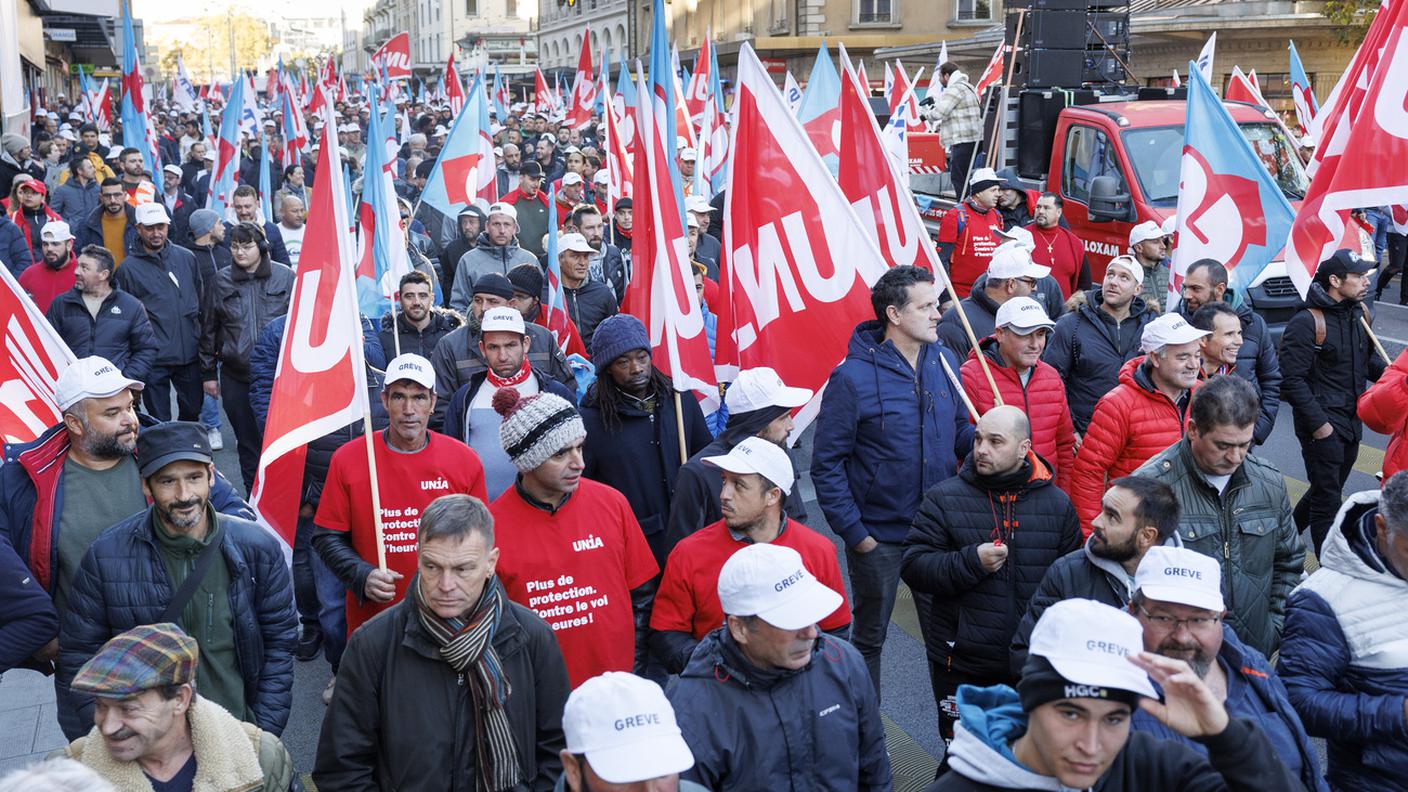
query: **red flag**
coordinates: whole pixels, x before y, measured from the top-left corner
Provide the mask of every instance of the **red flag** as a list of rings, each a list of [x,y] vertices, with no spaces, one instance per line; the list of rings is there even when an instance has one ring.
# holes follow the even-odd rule
[[[403,31],[392,37],[381,46],[370,58],[373,72],[378,74],[384,71],[387,79],[408,78],[412,75],[411,68],[409,41],[409,34]]]
[[[604,135],[603,144],[609,181],[610,205],[622,198],[632,198],[634,193],[633,185],[634,159],[631,145],[634,141],[633,137],[628,140],[625,136],[634,133],[634,122],[627,124],[618,111],[615,99],[608,91],[605,97],[605,109],[603,121]]]
[[[1000,81],[1003,75],[1006,45],[1000,41],[996,50],[976,84],[975,89],[980,98],[988,87]]]
[[[75,359],[74,355],[9,271],[8,267],[0,264],[0,330],[4,335],[0,353],[0,439],[5,443],[31,442],[50,427],[63,420],[54,398],[56,379]]]
[[[454,65],[454,53],[452,49],[442,79],[442,85],[452,114],[457,117],[462,111],[466,98],[464,89]]]
[[[535,67],[534,108],[535,112],[551,115],[554,109],[555,104],[552,91],[548,86],[540,68]]]
[[[1241,71],[1239,67],[1234,66],[1224,97],[1225,100],[1244,102],[1264,107],[1269,106],[1253,80]]]
[[[1339,248],[1353,208],[1401,204],[1408,200],[1408,172],[1401,166],[1408,158],[1408,81],[1402,78],[1408,63],[1408,0],[1395,0],[1380,9],[1354,59],[1314,121],[1319,142],[1309,168],[1313,179],[1296,215],[1286,249],[1286,271],[1304,297],[1319,263]]]
[[[888,266],[911,265],[930,270],[940,278],[946,277],[908,187],[908,179],[901,176],[899,166],[885,148],[874,116],[866,102],[861,84],[842,45],[840,59],[843,66],[840,102],[840,148],[848,154],[840,159],[837,181],[848,202],[854,207],[870,239],[877,244]],[[895,97],[894,103],[898,109],[901,97]]]
[[[638,77],[637,92],[640,104],[637,120],[640,138],[635,166],[633,250],[634,270],[622,309],[639,317],[651,335],[654,365],[671,376],[678,391],[693,390],[711,402],[704,412],[711,412],[718,397],[700,303],[694,288],[678,172],[674,163],[675,141],[670,136],[670,115],[676,111],[675,97],[669,95],[671,84],[678,86],[678,78],[659,69],[660,56],[653,57],[650,84]],[[663,38],[662,26],[652,38]]]
[[[257,475],[250,500],[260,517],[285,546],[285,557],[291,558],[301,496],[307,443],[360,419],[368,412],[361,330],[352,271],[356,261],[349,236],[342,171],[333,154],[335,146],[322,145],[309,208],[309,218],[270,397],[268,417]],[[335,119],[327,100],[323,100],[325,129],[335,129]]]
[[[571,100],[568,104],[565,122],[573,129],[583,129],[591,123],[596,96],[596,85],[593,69],[590,42],[590,27],[583,36],[581,53],[573,84]]]
[[[811,388],[819,394],[795,416],[799,433],[814,417],[820,403],[820,392],[835,365],[843,358],[855,324],[873,317],[869,286],[889,268],[873,241],[875,231],[865,227],[873,221],[859,218],[812,145],[751,47],[745,43],[739,53],[732,165],[727,190],[724,254],[720,262],[720,312],[716,337],[716,359],[721,369],[771,366],[791,386]]]
[[[676,116],[676,135],[685,138],[685,145],[689,147],[697,147],[697,134],[690,117],[690,112],[686,104],[683,87],[678,73],[671,73],[671,81],[674,92],[674,104]]]
[[[908,113],[907,132],[923,132],[927,131],[921,115],[916,92],[912,89],[913,83],[909,80],[901,63],[897,59],[894,70],[895,78],[894,94],[890,99],[892,115],[902,101],[908,105]],[[917,82],[923,70],[922,66],[916,74],[915,82]]]
[[[696,126],[700,125],[706,102],[709,96],[711,57],[712,45],[710,39],[711,33],[707,32],[695,61],[695,69],[685,93],[685,102],[692,123]]]

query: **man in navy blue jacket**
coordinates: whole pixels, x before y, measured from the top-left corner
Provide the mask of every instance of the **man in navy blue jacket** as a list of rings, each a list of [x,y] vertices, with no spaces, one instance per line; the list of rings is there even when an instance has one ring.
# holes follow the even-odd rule
[[[898,266],[886,272],[874,285],[871,298],[877,319],[856,326],[846,357],[829,378],[818,417],[811,472],[820,506],[832,530],[844,540],[853,593],[852,642],[863,656],[878,694],[880,690],[880,656],[897,591],[904,540],[924,492],[953,475],[972,446],[973,432],[959,392],[945,375],[944,362],[956,374],[960,364],[938,339],[938,297],[933,274],[914,266]],[[927,624],[927,603],[916,596],[922,626]]]
[[[1408,472],[1400,472],[1391,477],[1382,489],[1356,493],[1340,509],[1322,547],[1320,568],[1291,593],[1277,668],[1309,734],[1327,739],[1328,778],[1334,789],[1353,792],[1408,791],[1408,655],[1408,621],[1402,613],[1408,600]]]
[[[1139,564],[1135,577],[1136,590],[1128,607],[1142,628],[1144,650],[1188,663],[1191,668],[1222,701],[1230,717],[1251,720],[1266,735],[1281,762],[1310,792],[1329,792],[1302,722],[1292,705],[1284,685],[1261,652],[1243,643],[1224,619],[1227,611],[1221,590],[1221,570],[1218,560],[1195,550],[1180,547],[1158,546],[1149,549]],[[1206,757],[1205,745],[1177,733],[1145,710],[1133,711],[1132,728],[1160,739],[1181,742]]]

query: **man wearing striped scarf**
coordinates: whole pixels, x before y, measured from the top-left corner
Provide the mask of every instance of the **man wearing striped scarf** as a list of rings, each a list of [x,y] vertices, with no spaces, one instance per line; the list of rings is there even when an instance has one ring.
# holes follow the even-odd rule
[[[366,623],[350,639],[321,731],[313,775],[319,788],[343,790],[396,790],[400,792],[503,792],[549,788],[562,771],[562,713],[569,690],[566,668],[551,629],[532,610],[509,601],[495,573],[498,557],[491,514],[480,500],[468,495],[447,495],[432,502],[421,514],[417,573],[404,600]]]

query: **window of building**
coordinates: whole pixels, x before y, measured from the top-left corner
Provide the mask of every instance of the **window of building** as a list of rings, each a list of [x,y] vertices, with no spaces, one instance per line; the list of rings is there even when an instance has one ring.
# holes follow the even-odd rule
[[[478,16],[479,14],[478,0],[465,0],[465,13],[469,16]]]
[[[992,0],[955,0],[956,4],[955,18],[959,21],[984,21],[992,19]]]
[[[517,0],[506,0],[505,5],[505,14],[509,17],[518,17],[518,4]]]
[[[894,15],[893,10],[894,0],[857,0],[856,7],[856,23],[863,24],[889,23],[894,21]]]
[[[1107,136],[1096,128],[1076,125],[1069,129],[1062,172],[1062,191],[1065,197],[1088,204],[1091,181],[1098,176],[1108,175],[1116,177],[1120,184],[1122,192],[1126,191],[1124,177],[1115,152]]]

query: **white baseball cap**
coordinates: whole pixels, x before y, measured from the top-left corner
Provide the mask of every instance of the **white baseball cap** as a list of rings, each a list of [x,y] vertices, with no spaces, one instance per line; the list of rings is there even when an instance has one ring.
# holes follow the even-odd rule
[[[561,182],[564,187],[567,186],[584,183],[582,176],[575,172],[568,172],[562,176]]]
[[[749,436],[736,445],[725,455],[703,457],[702,462],[735,474],[759,474],[780,488],[785,495],[790,495],[795,476],[790,458],[779,445],[755,436]]]
[[[594,175],[593,182],[597,184],[609,184],[610,178],[609,172],[604,168],[600,168]]]
[[[695,149],[691,147],[685,147],[679,151],[679,159],[687,161],[695,161],[697,158],[697,153]]]
[[[121,156],[122,148],[118,146],[112,146],[109,150],[106,156],[106,159],[117,159]]]
[[[171,223],[163,202],[150,201],[136,206],[135,211],[135,224],[146,226]]]
[[[430,361],[420,355],[412,353],[405,353],[395,358],[387,365],[383,386],[383,391],[393,384],[402,380],[409,380],[433,391],[435,387],[436,380],[434,370]]]
[[[995,326],[1006,328],[1020,335],[1027,335],[1041,328],[1051,329],[1055,324],[1040,303],[1030,297],[1018,296],[1008,300],[1001,305],[996,313]]]
[[[57,220],[51,220],[45,224],[41,232],[41,239],[45,242],[61,242],[74,239],[69,224],[63,221]]]
[[[522,315],[517,309],[504,306],[499,306],[486,311],[481,320],[481,334],[491,332],[509,332],[525,336],[526,330]]]
[[[685,217],[687,228],[702,228],[702,224],[694,212],[686,212],[686,217]]]
[[[774,407],[791,409],[802,406],[809,402],[814,394],[809,389],[787,386],[772,367],[756,367],[740,371],[725,393],[725,405],[731,415],[755,411],[763,408]]]
[[[1132,248],[1141,242],[1153,239],[1161,239],[1165,235],[1159,223],[1149,220],[1134,226],[1130,233],[1129,240],[1129,247]]]
[[[563,252],[571,251],[590,254],[595,252],[582,234],[578,233],[568,233],[558,237],[559,254]]]
[[[496,214],[500,214],[508,217],[516,222],[517,218],[517,209],[511,204],[500,202],[490,205],[486,214],[486,219]]]
[[[128,389],[143,390],[144,383],[124,377],[118,367],[106,359],[98,356],[89,356],[78,360],[68,366],[56,380],[55,399],[60,411],[66,410],[84,399],[109,397]]]
[[[1169,345],[1178,345],[1197,341],[1208,335],[1208,331],[1200,330],[1190,324],[1178,313],[1164,313],[1151,321],[1143,328],[1140,344],[1141,351],[1149,353]]]
[[[1035,250],[1035,240],[1030,230],[1020,226],[1013,226],[1011,229],[1005,230],[994,229],[994,233],[1007,240],[1011,243],[1015,243],[1029,251]]]
[[[970,175],[967,183],[971,186],[984,182],[991,182],[998,183],[1001,181],[998,177],[993,169],[989,167],[975,168]]]
[[[772,626],[784,630],[799,630],[817,623],[835,611],[843,602],[843,597],[817,580],[805,567],[801,556],[795,549],[776,544],[763,543],[748,545],[734,553],[724,564],[720,572],[717,589],[722,609],[726,615],[743,616],[757,616]]]
[[[685,200],[685,207],[688,212],[709,213],[714,210],[709,201],[709,200],[700,195],[690,195]]]
[[[1050,268],[1036,263],[1032,260],[1031,253],[1018,242],[1012,242],[1001,245],[993,251],[987,271],[988,279],[1032,278],[1038,280],[1050,274]]]
[[[1127,270],[1136,282],[1142,283],[1144,278],[1144,273],[1142,265],[1132,255],[1124,254],[1112,258],[1106,268],[1118,266]]]
[[[1162,234],[1166,237],[1174,235],[1176,231],[1177,223],[1177,214],[1172,214],[1164,220],[1160,227]]]
[[[170,173],[181,178],[184,174],[182,170],[179,166],[172,164],[168,164],[163,167],[163,173]]]
[[[1135,587],[1146,599],[1177,604],[1217,612],[1226,610],[1221,590],[1221,571],[1219,562],[1211,556],[1186,548],[1159,545],[1151,548],[1141,560],[1135,576]]]
[[[1030,638],[1029,653],[1046,659],[1060,676],[1077,685],[1126,690],[1151,698],[1158,697],[1146,674],[1126,658],[1143,651],[1143,630],[1139,622],[1129,613],[1093,600],[1076,598],[1056,602],[1044,611],[1034,627]]]
[[[602,780],[612,784],[629,784],[681,773],[693,767],[695,760],[679,729],[673,708],[659,685],[626,672],[610,671],[587,680],[568,696],[562,718],[562,725],[567,750],[574,755],[584,755],[591,767]]]

